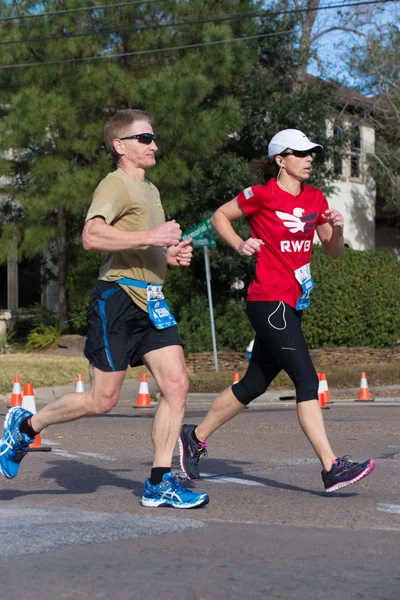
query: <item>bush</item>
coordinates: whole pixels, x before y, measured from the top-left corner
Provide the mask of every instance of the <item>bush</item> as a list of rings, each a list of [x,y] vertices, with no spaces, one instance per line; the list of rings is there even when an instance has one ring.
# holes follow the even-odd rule
[[[400,270],[396,261],[389,252],[371,251],[355,251],[345,247],[342,257],[335,261],[329,258],[321,246],[314,246],[311,268],[315,286],[311,294],[311,306],[304,311],[304,333],[311,348],[326,346],[348,346],[391,347],[395,345],[400,337]],[[238,351],[243,352],[254,335],[246,314],[245,303],[237,299],[231,299],[227,302],[220,302],[214,297],[214,311],[217,345],[218,350]],[[185,296],[181,297],[179,329],[184,340],[186,353],[208,351],[212,351],[212,344],[208,302],[206,297],[197,295],[184,305]]]
[[[73,333],[85,335],[87,330],[86,315],[92,289],[98,279],[99,273],[99,267],[101,259],[101,254],[97,252],[88,252],[80,248],[74,248],[71,253],[66,286],[68,292],[69,308],[69,319],[72,319],[68,323],[69,330]]]
[[[40,325],[31,331],[28,336],[28,340],[26,346],[26,350],[41,350],[47,348],[51,348],[56,346],[60,340],[63,334],[65,328],[60,328],[56,326],[48,325]]]
[[[214,309],[214,318],[217,349],[222,350],[244,352],[249,343],[255,335],[246,315],[246,307],[244,302],[231,299],[226,304],[221,304]],[[195,296],[187,305],[181,308],[181,318],[178,323],[179,331],[185,343],[185,353],[212,351],[212,342],[210,318],[208,299],[203,296]]]
[[[304,332],[310,347],[333,346],[354,346],[389,347],[395,345],[400,336],[400,313],[399,309],[400,291],[400,270],[396,261],[389,252],[371,251],[357,251],[345,248],[341,257],[335,261],[329,258],[321,247],[315,246],[313,253],[311,268],[315,286],[311,294],[311,308],[304,310]]]
[[[7,327],[7,328],[4,332],[0,334],[0,354],[10,352],[11,349],[12,351],[12,343],[15,337],[15,334],[13,329],[12,326],[11,327]]]
[[[35,303],[27,308],[23,308],[18,311],[13,318],[12,324],[12,328],[16,340],[22,340],[26,339],[29,333],[33,329],[42,325],[56,327],[58,324],[58,317],[56,311],[50,310],[38,303]]]

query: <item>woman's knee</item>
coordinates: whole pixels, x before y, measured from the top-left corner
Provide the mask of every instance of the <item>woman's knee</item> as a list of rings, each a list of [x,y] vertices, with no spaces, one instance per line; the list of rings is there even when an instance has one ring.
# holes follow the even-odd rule
[[[233,385],[231,389],[234,395],[239,402],[246,406],[252,401],[263,394],[268,388],[268,384],[265,378],[261,376],[257,378],[249,378],[245,376],[243,379]]]
[[[310,375],[306,378],[299,380],[295,382],[296,392],[296,401],[301,402],[318,399],[318,393],[319,381],[317,373]]]

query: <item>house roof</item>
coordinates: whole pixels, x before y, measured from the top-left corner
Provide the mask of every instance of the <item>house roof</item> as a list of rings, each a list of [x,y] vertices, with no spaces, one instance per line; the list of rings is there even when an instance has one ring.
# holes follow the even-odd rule
[[[380,99],[379,96],[369,97],[362,94],[353,88],[343,86],[336,82],[332,81],[325,81],[326,84],[332,87],[336,99],[337,107],[341,109],[364,114],[368,113],[369,114],[374,111]],[[305,76],[309,79],[315,79],[315,76],[308,74]]]

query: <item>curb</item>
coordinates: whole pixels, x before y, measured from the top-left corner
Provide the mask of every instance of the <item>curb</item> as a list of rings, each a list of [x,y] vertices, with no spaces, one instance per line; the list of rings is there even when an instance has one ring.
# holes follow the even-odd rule
[[[75,392],[75,384],[40,388],[34,388],[35,400],[38,403],[47,404],[59,397],[66,394]],[[375,397],[375,403],[386,402],[395,403],[400,401],[400,385],[392,385],[388,386],[369,387],[371,394],[383,394]],[[285,390],[269,390],[253,401],[259,403],[269,403],[274,402],[278,403],[291,402],[295,402],[295,394],[293,389]],[[121,389],[119,403],[130,403],[135,404],[139,390],[140,381],[136,379],[125,379]],[[359,392],[359,388],[345,388],[341,389],[330,389],[330,396],[335,402],[355,402],[358,398]],[[187,404],[195,404],[205,402],[211,402],[218,397],[219,393],[194,393],[188,393]],[[155,394],[160,393],[154,378],[148,378],[149,394]],[[12,392],[5,394],[0,394],[0,404],[8,404],[11,398]],[[385,396],[383,392],[398,392],[395,395]],[[89,389],[89,384],[85,382],[84,387],[85,392]]]

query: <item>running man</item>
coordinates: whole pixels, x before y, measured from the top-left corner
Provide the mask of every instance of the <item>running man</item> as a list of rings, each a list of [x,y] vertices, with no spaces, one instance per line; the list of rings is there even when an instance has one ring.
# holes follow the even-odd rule
[[[150,115],[142,111],[129,109],[119,111],[106,125],[104,133],[105,147],[116,160],[118,168],[101,181],[95,191],[82,234],[83,247],[87,250],[96,250],[104,253],[99,278],[93,290],[87,314],[88,334],[84,352],[90,363],[91,386],[87,392],[67,394],[46,406],[34,415],[20,407],[14,407],[6,414],[4,435],[0,445],[0,472],[9,479],[17,475],[20,464],[35,436],[50,425],[107,413],[116,405],[128,366],[145,365],[153,375],[161,392],[154,418],[152,434],[154,449],[154,461],[149,478],[145,482],[141,503],[147,507],[170,506],[177,508],[192,508],[207,504],[209,499],[206,494],[193,492],[182,487],[171,471],[172,457],[183,419],[188,384],[181,339],[174,319],[163,297],[162,288],[168,265],[182,267],[190,266],[192,254],[191,239],[180,243],[181,227],[173,220],[166,223],[158,189],[145,178],[145,171],[156,164],[155,155],[157,148]]]
[[[301,327],[302,311],[310,305],[310,292],[314,284],[310,272],[310,261],[315,231],[327,253],[333,259],[340,257],[344,244],[343,232],[344,218],[338,210],[329,208],[327,201],[319,189],[304,185],[310,176],[314,153],[322,151],[322,145],[311,142],[302,131],[290,129],[281,131],[274,136],[268,145],[268,157],[254,163],[252,170],[259,175],[264,185],[247,188],[231,201],[221,206],[212,217],[211,223],[222,239],[241,255],[248,256],[256,255],[257,261],[255,278],[248,288],[247,313],[256,335],[247,372],[241,381],[226,389],[214,402],[204,420],[198,425],[183,425],[179,440],[181,465],[188,479],[199,480],[199,459],[206,454],[206,442],[211,434],[246,407],[250,402],[265,392],[278,373],[283,370],[291,377],[296,389],[296,404],[299,423],[321,462],[323,483],[327,492],[332,492],[359,481],[373,471],[375,464],[373,460],[358,463],[336,455],[329,444],[318,399],[318,380]],[[240,239],[230,223],[243,217],[248,217],[252,236],[246,240]]]

